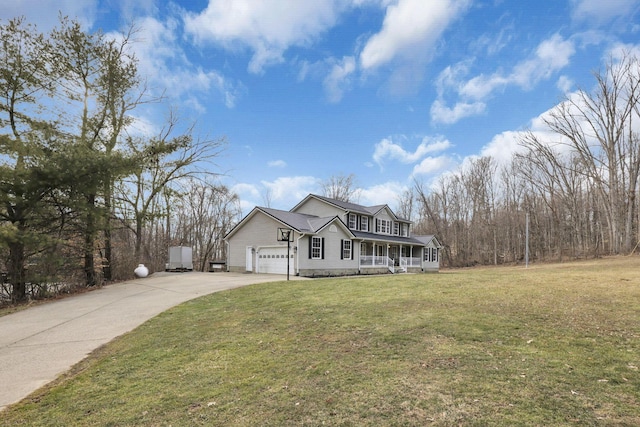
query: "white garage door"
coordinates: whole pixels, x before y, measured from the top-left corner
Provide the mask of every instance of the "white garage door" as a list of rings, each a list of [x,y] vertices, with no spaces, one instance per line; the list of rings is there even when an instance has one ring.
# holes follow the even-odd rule
[[[287,274],[287,248],[261,248],[259,252],[258,261],[258,273],[273,274]],[[293,269],[293,254],[290,252],[290,272],[291,273]]]

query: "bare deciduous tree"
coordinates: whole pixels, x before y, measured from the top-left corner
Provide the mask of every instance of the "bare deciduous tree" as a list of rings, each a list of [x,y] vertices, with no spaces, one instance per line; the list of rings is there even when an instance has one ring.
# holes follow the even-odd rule
[[[640,118],[638,114],[638,100],[640,93],[640,60],[636,57],[626,53],[618,59],[611,58],[603,72],[596,73],[596,89],[592,92],[580,90],[558,105],[544,121],[550,130],[561,137],[557,143],[567,145],[576,155],[579,160],[580,171],[586,179],[592,181],[601,201],[601,206],[607,222],[609,249],[612,254],[631,250],[632,242],[637,239],[633,234],[633,224],[636,206],[636,191],[640,166],[640,140],[633,126]]]
[[[358,201],[360,190],[356,187],[355,176],[351,174],[347,176],[343,175],[336,175],[332,176],[326,181],[321,184],[323,195],[330,198],[346,202],[354,202]]]
[[[144,159],[144,163],[129,177],[121,181],[116,190],[122,216],[127,219],[136,239],[134,254],[135,262],[142,262],[142,251],[144,247],[144,228],[156,218],[168,215],[159,209],[166,204],[161,200],[168,194],[167,189],[189,178],[216,174],[206,167],[206,163],[210,165],[214,158],[218,157],[225,144],[224,139],[204,140],[194,140],[191,129],[185,133],[176,137],[171,136],[178,120],[172,115],[167,126],[158,137],[151,140],[137,139],[129,139],[129,147],[134,156]]]
[[[241,215],[240,201],[237,195],[225,186],[218,183],[191,179],[184,186],[184,192],[179,204],[179,208],[176,213],[176,234],[175,239],[191,243],[196,261],[195,269],[202,271],[207,271],[209,261],[226,259],[226,250],[223,238],[239,220]]]

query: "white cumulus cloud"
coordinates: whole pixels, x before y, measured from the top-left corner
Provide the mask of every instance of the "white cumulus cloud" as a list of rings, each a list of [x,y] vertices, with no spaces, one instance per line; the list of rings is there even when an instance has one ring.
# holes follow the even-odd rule
[[[452,108],[445,105],[443,101],[439,100],[435,100],[430,109],[431,118],[434,123],[453,124],[466,117],[480,115],[486,110],[486,104],[482,102],[474,102],[470,103],[464,102],[459,102]]]
[[[248,48],[254,53],[249,64],[249,70],[254,73],[261,73],[267,66],[282,62],[284,53],[289,47],[307,45],[336,23],[340,8],[344,2],[337,0],[309,1],[288,0],[209,0],[207,8],[200,14],[187,13],[184,18],[186,31],[201,43],[211,42],[231,50]]]
[[[393,202],[397,200],[398,196],[407,190],[407,186],[394,181],[390,181],[382,184],[359,190],[359,195],[360,195],[358,203],[366,206],[389,205],[392,210],[394,210]]]
[[[311,176],[294,176],[290,177],[280,177],[273,181],[261,181],[261,183],[268,191],[272,201],[274,204],[283,205],[291,207],[298,202],[311,193],[317,192],[319,185],[318,179]]]
[[[554,35],[540,43],[530,57],[515,64],[509,73],[497,72],[487,75],[481,74],[467,80],[463,79],[470,69],[467,63],[461,63],[443,70],[436,81],[436,86],[439,98],[434,101],[431,108],[431,118],[434,123],[452,124],[463,118],[484,113],[486,109],[485,101],[497,91],[509,86],[516,86],[524,90],[530,90],[542,80],[551,78],[554,74],[569,65],[572,57],[575,53],[575,43],[569,39],[565,39],[558,34]],[[448,106],[444,99],[450,91],[458,98],[453,107]]]
[[[431,175],[445,170],[454,166],[455,162],[451,157],[444,155],[440,156],[434,157],[427,157],[422,160],[419,164],[414,167],[412,172],[412,176],[421,175]]]
[[[133,37],[134,42],[130,46],[138,61],[139,74],[145,76],[151,91],[156,91],[155,95],[164,94],[178,99],[182,98],[186,104],[191,106],[200,111],[204,109],[199,97],[215,92],[229,109],[236,105],[238,98],[244,94],[245,90],[243,85],[234,83],[216,70],[206,70],[199,66],[194,66],[187,57],[180,42],[180,34],[179,21],[168,17],[164,22],[148,16],[137,20],[135,26],[136,31]],[[108,36],[116,38],[121,36],[111,32]]]
[[[519,140],[523,137],[525,133],[520,131],[506,131],[499,134],[495,135],[489,143],[483,147],[480,153],[480,156],[489,156],[493,158],[498,165],[507,165],[513,158],[516,153],[520,151]]]
[[[350,84],[350,77],[356,70],[356,62],[355,58],[351,56],[347,56],[340,60],[334,60],[329,75],[324,80],[323,85],[329,101],[334,103],[339,102],[342,98],[344,93],[348,88]]]
[[[415,149],[414,151],[408,151],[400,144],[390,139],[386,138],[375,145],[373,157],[374,162],[381,166],[386,160],[395,160],[405,164],[409,164],[418,162],[426,156],[432,153],[440,152],[446,150],[452,146],[448,140],[425,137]]]
[[[430,50],[444,31],[466,8],[469,2],[465,0],[431,0],[427,2],[423,0],[398,0],[391,3],[387,8],[382,29],[368,40],[360,55],[360,62],[363,69],[373,69],[388,63],[398,57],[415,58],[417,52],[424,56],[426,50]]]

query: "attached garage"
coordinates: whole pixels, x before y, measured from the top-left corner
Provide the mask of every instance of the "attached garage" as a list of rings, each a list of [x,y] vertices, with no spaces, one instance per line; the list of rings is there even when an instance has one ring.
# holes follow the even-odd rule
[[[257,258],[257,272],[265,274],[280,274],[287,275],[287,248],[278,247],[268,248],[262,247],[259,251]],[[290,271],[293,271],[294,260],[292,250],[290,256]]]

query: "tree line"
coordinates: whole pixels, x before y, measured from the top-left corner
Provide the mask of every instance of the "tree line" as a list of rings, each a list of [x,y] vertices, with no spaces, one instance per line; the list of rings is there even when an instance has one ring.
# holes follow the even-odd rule
[[[16,302],[79,286],[94,286],[107,281],[130,278],[137,263],[144,263],[153,271],[164,269],[169,245],[192,246],[196,270],[206,270],[208,261],[226,258],[223,238],[241,218],[239,197],[219,182],[214,162],[226,145],[224,139],[196,138],[193,125],[185,126],[169,108],[165,125],[152,136],[137,130],[135,117],[149,104],[163,104],[166,100],[147,87],[132,51],[135,27],[117,37],[83,31],[79,23],[62,17],[57,28],[44,35],[21,18],[0,23],[0,194],[0,270],[2,274],[0,302]],[[472,158],[456,170],[441,176],[435,183],[417,183],[399,197],[397,214],[414,220],[416,233],[435,234],[443,245],[442,262],[447,267],[521,262],[525,255],[525,232],[529,230],[529,252],[533,261],[634,253],[639,240],[640,212],[637,194],[640,171],[640,103],[640,60],[630,52],[611,58],[603,70],[596,72],[594,89],[575,91],[542,117],[546,129],[526,132],[519,139],[520,149],[505,166],[489,156]],[[326,196],[347,200],[358,197],[354,176],[333,177],[321,186]]]
[[[221,239],[240,215],[239,198],[216,179],[214,160],[224,148],[224,139],[197,138],[192,125],[181,130],[181,121],[169,110],[165,126],[153,136],[137,131],[135,118],[144,105],[164,103],[164,97],[154,95],[138,72],[138,62],[131,48],[136,28],[114,37],[84,31],[78,22],[62,17],[58,26],[45,34],[21,18],[0,23],[0,213],[0,270],[3,274],[0,295],[4,301],[15,302],[78,286],[94,286],[103,282],[129,278],[137,263],[146,263],[152,271],[163,269],[168,246],[185,244],[193,247],[197,268],[205,269],[205,260],[225,256]]]
[[[580,89],[568,96],[542,117],[542,129],[522,133],[518,140],[518,151],[504,164],[489,156],[468,158],[461,166],[429,183],[416,181],[414,185],[398,196],[396,212],[400,217],[414,220],[414,234],[435,234],[443,246],[441,262],[444,266],[459,267],[523,262],[528,254],[531,260],[551,261],[634,253],[640,244],[640,209],[638,197],[638,182],[640,170],[640,59],[633,52],[618,52],[617,57],[611,57],[603,70],[594,72],[595,84],[591,90]],[[349,202],[358,200],[362,191],[357,187],[355,175],[334,175],[320,185],[325,196]]]
[[[636,55],[626,52],[610,58],[604,69],[595,73],[595,88],[577,90],[543,116],[544,129],[524,133],[519,139],[519,150],[505,166],[490,157],[473,158],[452,173],[441,176],[434,185],[419,183],[399,200],[402,207],[415,206],[418,231],[435,234],[444,245],[442,258],[446,266],[462,266],[521,262],[524,258],[527,226],[529,230],[529,253],[533,260],[557,260],[617,254],[630,254],[637,250],[640,226],[640,213],[638,197],[638,179],[640,172],[640,61]]]

